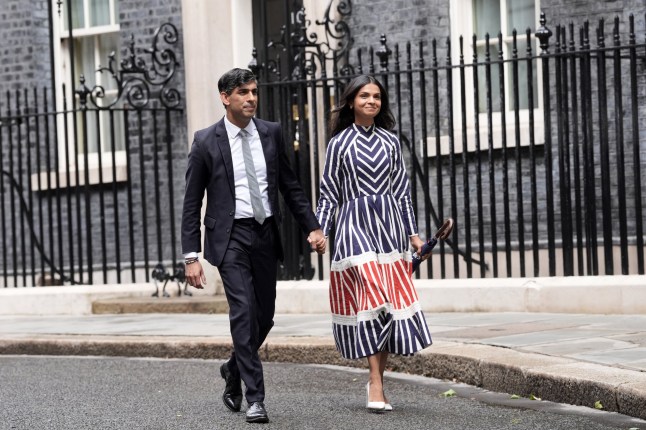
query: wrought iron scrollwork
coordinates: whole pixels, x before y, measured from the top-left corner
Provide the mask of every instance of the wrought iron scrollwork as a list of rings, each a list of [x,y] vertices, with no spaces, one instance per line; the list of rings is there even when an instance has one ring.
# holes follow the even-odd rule
[[[327,48],[326,59],[335,59],[329,55],[331,53],[338,58],[345,56],[348,52],[352,44],[353,40],[351,36],[350,28],[345,19],[351,15],[352,9],[352,5],[350,0],[344,1],[339,1],[335,9],[338,13],[340,19],[336,21],[331,18],[331,13],[334,1],[330,1],[325,13],[325,19],[321,21],[317,20],[315,24],[325,26],[325,30],[326,42],[321,45]],[[336,42],[336,48],[332,49],[332,42]]]
[[[179,105],[181,97],[177,89],[169,87],[169,83],[174,76],[179,65],[175,52],[169,47],[178,43],[179,38],[177,28],[171,23],[163,23],[154,33],[152,47],[142,51],[148,55],[148,61],[138,55],[135,46],[134,36],[131,36],[128,48],[128,56],[121,61],[119,71],[115,66],[116,60],[114,51],[108,55],[108,67],[101,66],[96,70],[101,73],[107,73],[116,82],[117,90],[117,97],[111,103],[100,103],[105,99],[106,93],[104,86],[95,84],[90,90],[85,84],[85,77],[81,74],[80,85],[76,92],[79,96],[81,108],[87,108],[88,98],[93,106],[101,110],[108,109],[123,100],[136,109],[144,108],[150,101],[155,96],[164,107],[173,108]]]
[[[257,57],[257,51],[254,50],[253,58],[249,65],[251,70],[264,72],[267,80],[281,80],[281,61],[289,61],[289,74],[283,76],[288,79],[301,79],[307,77],[313,77],[326,74],[326,65],[329,61],[344,74],[353,73],[348,63],[348,54],[353,42],[349,26],[346,20],[351,14],[352,10],[351,0],[330,0],[323,19],[314,21],[316,25],[324,28],[324,37],[319,37],[316,31],[311,31],[312,21],[308,19],[304,8],[295,11],[292,16],[291,31],[288,35],[287,26],[282,26],[280,40],[268,42],[267,48],[275,53],[275,59],[268,58],[264,64],[258,64]],[[285,58],[284,52],[292,52],[293,58]]]

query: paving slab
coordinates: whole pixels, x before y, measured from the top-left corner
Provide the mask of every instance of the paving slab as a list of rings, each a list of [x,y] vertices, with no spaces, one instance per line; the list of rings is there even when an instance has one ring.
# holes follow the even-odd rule
[[[589,338],[573,340],[566,342],[558,342],[524,346],[523,345],[522,350],[530,352],[537,352],[551,355],[566,356],[570,356],[579,354],[592,353],[600,351],[616,351],[629,348],[636,348],[640,345],[628,341],[624,341],[612,338],[594,338]]]

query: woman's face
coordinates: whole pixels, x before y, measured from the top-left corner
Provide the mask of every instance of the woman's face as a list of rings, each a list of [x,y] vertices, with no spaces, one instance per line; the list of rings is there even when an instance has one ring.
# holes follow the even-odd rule
[[[366,126],[374,124],[374,119],[380,111],[381,105],[381,93],[379,88],[376,84],[370,83],[360,88],[350,106],[354,113],[355,119],[355,123]]]

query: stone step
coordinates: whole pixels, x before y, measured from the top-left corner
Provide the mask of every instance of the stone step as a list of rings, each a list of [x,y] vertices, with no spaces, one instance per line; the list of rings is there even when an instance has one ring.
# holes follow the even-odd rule
[[[138,297],[105,299],[97,300],[92,303],[92,314],[98,314],[151,313],[203,313],[207,314],[228,313],[229,309],[225,296],[196,296],[166,297]]]

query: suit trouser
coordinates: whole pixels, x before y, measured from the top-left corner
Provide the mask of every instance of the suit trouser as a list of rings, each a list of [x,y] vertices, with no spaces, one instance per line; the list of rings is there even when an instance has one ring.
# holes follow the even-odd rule
[[[275,246],[276,234],[273,221],[269,218],[262,226],[252,219],[235,220],[232,230],[228,247],[221,264],[218,268],[222,279],[229,307],[230,328],[234,347],[234,351],[228,364],[234,375],[239,374],[246,387],[246,398],[248,402],[264,401],[264,381],[262,365],[258,351],[272,327],[275,309],[277,265]]]

